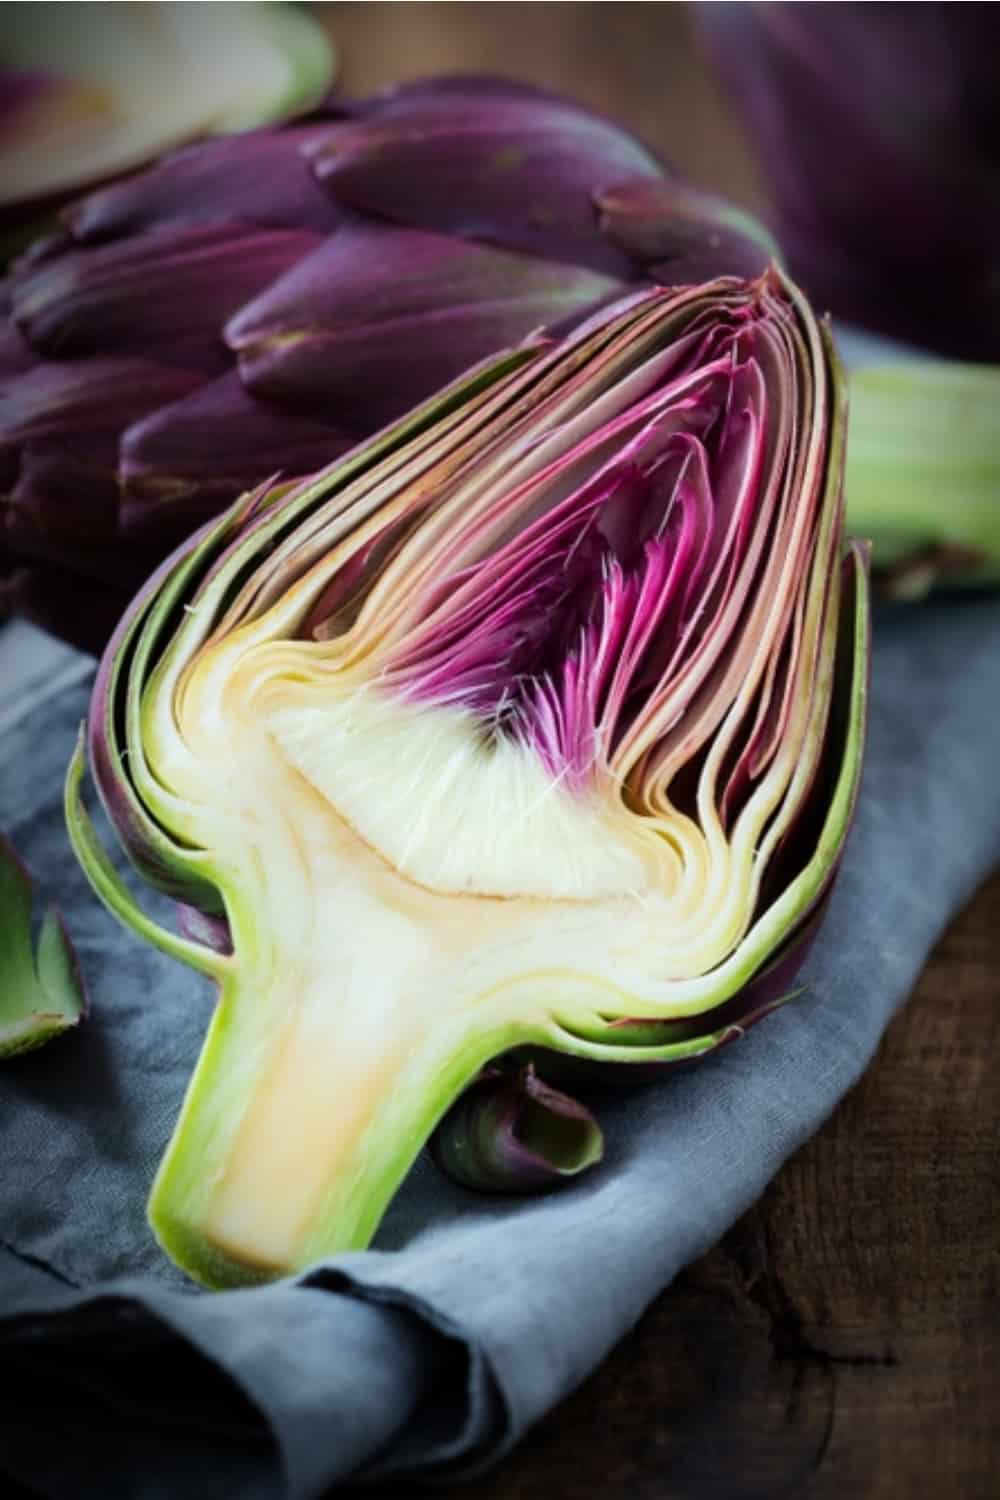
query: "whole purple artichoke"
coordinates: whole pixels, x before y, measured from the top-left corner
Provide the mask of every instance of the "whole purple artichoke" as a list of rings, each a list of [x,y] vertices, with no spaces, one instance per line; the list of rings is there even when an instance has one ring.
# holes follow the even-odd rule
[[[486,355],[547,324],[558,332],[635,283],[697,283],[722,272],[752,277],[770,261],[775,246],[747,216],[681,181],[624,130],[571,102],[510,81],[447,77],[411,84],[297,123],[182,150],[130,179],[91,193],[63,211],[61,230],[16,262],[0,292],[0,494],[4,494],[6,604],[80,645],[98,650],[138,584],[166,552],[245,489],[277,473],[291,478],[322,466]]]
[[[944,355],[996,363],[1000,357],[1000,287],[996,248],[1000,222],[1000,25],[996,8],[980,4],[730,3],[698,6],[700,28],[761,163],[773,196],[777,232],[791,271],[820,309]]]

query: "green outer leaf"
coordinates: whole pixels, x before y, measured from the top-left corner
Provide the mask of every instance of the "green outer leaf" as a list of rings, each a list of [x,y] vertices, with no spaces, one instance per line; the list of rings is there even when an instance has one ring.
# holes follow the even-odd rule
[[[86,998],[70,940],[57,911],[49,907],[42,920],[36,949],[33,955],[31,925],[34,892],[31,878],[8,840],[0,834],[0,1037],[0,1059],[38,1046],[76,1025],[86,1013]]]
[[[109,761],[114,767],[114,794],[121,806],[111,807],[108,792],[97,775],[98,788],[111,821],[118,830],[133,865],[147,882],[200,909],[219,910],[216,886],[199,870],[197,852],[185,847],[153,817],[147,801],[137,795],[136,786],[142,787],[146,761],[141,740],[124,744],[117,725],[120,701],[144,678],[142,670],[149,653],[159,646],[172,609],[179,608],[190,580],[230,538],[262,491],[245,494],[208,529],[202,538],[163,565],[136,598],[108,646],[98,676],[98,691],[106,671],[108,679],[101,723],[94,723],[97,712],[93,701],[90,712],[91,756],[95,740],[103,740]],[[121,829],[127,821],[129,838]]]
[[[199,944],[193,943],[161,926],[143,913],[112,864],[98,837],[82,800],[81,783],[86,764],[85,736],[82,727],[66,778],[64,804],[66,823],[72,847],[95,891],[113,915],[154,946],[214,979],[221,980],[230,967],[229,957]]]

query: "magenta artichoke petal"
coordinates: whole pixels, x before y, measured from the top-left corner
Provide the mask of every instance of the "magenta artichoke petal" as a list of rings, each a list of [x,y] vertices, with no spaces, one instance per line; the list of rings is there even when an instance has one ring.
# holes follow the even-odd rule
[[[200,373],[143,359],[103,357],[88,360],[44,363],[0,385],[0,443],[22,442],[32,438],[106,429],[110,417],[123,426],[159,406],[183,397],[204,381]]]
[[[766,402],[756,347],[721,319],[710,340],[688,348],[706,362],[701,368],[681,366],[673,380],[636,405],[616,434],[622,452],[615,465],[516,537],[492,559],[450,580],[448,609],[416,631],[392,678],[403,692],[424,701],[460,702],[489,717],[503,713],[552,770],[573,784],[593,771],[595,724],[615,747],[632,726],[629,708],[640,682],[696,671],[709,646],[717,661],[734,635],[734,576],[744,570],[757,513],[774,509],[774,492],[760,494],[757,481],[765,465]],[[704,442],[711,431],[718,466],[713,482],[703,467]],[[767,331],[758,340],[767,359]]]
[[[221,325],[245,302],[259,293],[320,243],[320,235],[306,229],[256,229],[237,223],[163,228],[118,243],[70,253],[13,276],[11,288],[12,316],[17,327],[34,348],[55,359],[101,352],[150,355],[191,368],[225,369],[228,357],[220,336]]]
[[[635,139],[608,122],[564,101],[521,95],[480,99],[460,93],[399,96],[390,110],[342,128],[308,149],[318,178],[339,203],[394,222],[485,241],[512,250],[587,267],[624,280],[635,274],[629,259],[602,235],[593,210],[594,193],[626,177],[659,177],[664,169]]]
[[[763,273],[772,262],[780,258],[777,244],[758,222],[725,200],[681,180],[643,177],[616,184],[594,195],[603,232],[631,258],[640,263],[661,284],[684,284],[712,279],[723,265],[727,273],[750,279]]]
[[[582,1103],[557,1090],[537,1076],[533,1063],[517,1070],[492,1065],[463,1093],[438,1125],[429,1143],[429,1152],[437,1167],[459,1184],[481,1192],[523,1194],[547,1191],[598,1164],[604,1154],[601,1127]]]
[[[257,400],[244,389],[237,374],[231,372],[197,389],[192,395],[157,410],[128,428],[121,439],[122,530],[133,537],[151,530],[162,537],[164,524],[163,500],[169,499],[169,523],[178,538],[255,483],[261,474],[280,473],[289,478],[311,472],[354,445],[354,436]]]
[[[240,372],[252,392],[366,431],[383,424],[505,343],[515,342],[545,323],[561,322],[616,294],[621,284],[582,267],[561,265],[419,230],[396,230],[389,234],[373,226],[355,225],[340,231],[235,316],[225,328],[226,340],[239,356]]]
[[[238,221],[246,225],[295,228],[323,234],[335,229],[342,216],[330,197],[318,192],[302,148],[330,134],[330,121],[278,131],[264,130],[183,149],[131,179],[96,190],[63,211],[62,218],[78,241],[90,242],[137,234],[166,225],[196,225]]]

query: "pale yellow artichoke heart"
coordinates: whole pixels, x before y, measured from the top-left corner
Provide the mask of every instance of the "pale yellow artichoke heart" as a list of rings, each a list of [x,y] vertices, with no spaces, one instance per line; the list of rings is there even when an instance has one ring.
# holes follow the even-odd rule
[[[254,927],[317,946],[302,928],[305,912],[333,943],[328,979],[355,948],[374,949],[372,984],[382,988],[389,944],[421,947],[434,977],[427,1004],[442,1010],[457,988],[470,1003],[469,975],[479,995],[534,974],[541,992],[560,990],[556,1011],[566,1013],[567,986],[580,989],[585,1014],[594,1011],[596,992],[607,989],[610,1014],[683,1014],[689,995],[674,992],[679,982],[696,980],[725,961],[749,924],[755,887],[750,868],[734,871],[730,847],[717,826],[708,841],[695,821],[672,809],[658,818],[634,812],[607,770],[582,790],[554,777],[533,749],[512,739],[490,738],[474,714],[462,706],[415,703],[390,696],[374,681],[335,671],[316,643],[259,641],[250,648],[244,636],[235,667],[233,641],[210,647],[198,661],[181,694],[181,726],[188,753],[179,786],[177,767],[166,777],[189,802],[189,832],[207,849],[227,891],[245,889],[237,905],[259,913]],[[397,930],[403,912],[420,928],[420,937]],[[463,978],[441,971],[461,950]],[[284,909],[275,926],[259,917],[279,901]],[[197,788],[188,780],[197,763]]]

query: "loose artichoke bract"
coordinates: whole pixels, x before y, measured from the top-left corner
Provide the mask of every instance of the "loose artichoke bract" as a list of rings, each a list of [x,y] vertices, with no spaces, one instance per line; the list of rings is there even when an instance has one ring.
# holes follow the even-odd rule
[[[582,1104],[544,1082],[530,1063],[516,1070],[491,1064],[469,1087],[445,1115],[430,1138],[429,1153],[437,1166],[459,1184],[482,1192],[527,1194],[547,1191],[598,1164],[603,1156],[603,1137],[597,1121]]]
[[[449,1107],[492,1058],[519,1048],[630,1066],[695,1058],[711,1051],[791,990],[791,969],[813,932],[845,840],[860,773],[868,643],[864,550],[842,539],[843,392],[830,345],[798,291],[772,270],[758,279],[639,294],[558,344],[539,338],[490,361],[305,485],[262,487],[197,536],[161,569],[122,622],[100,668],[89,720],[89,764],[115,828],[140,872],[181,901],[228,922],[232,951],[156,928],[135,906],[96,839],[81,801],[83,742],[67,779],[67,813],[73,844],[98,893],[126,923],[219,982],[219,1003],[150,1202],[151,1221],[167,1252],[210,1286],[271,1277],[368,1241],[413,1160]]]
[[[278,469],[286,478],[311,474],[469,368],[541,327],[560,327],[648,281],[677,284],[762,272],[776,252],[770,236],[740,211],[683,181],[625,130],[576,103],[509,80],[447,76],[408,83],[369,98],[326,105],[306,120],[183,149],[133,177],[94,191],[63,209],[59,233],[33,246],[0,286],[0,510],[9,560],[0,555],[0,605],[98,654],[130,599],[161,559],[193,530]]]
[[[76,1026],[87,1014],[87,998],[72,942],[60,913],[50,905],[38,925],[37,943],[32,941],[33,911],[36,905],[33,879],[8,838],[0,833],[0,1059],[34,1049]]]

